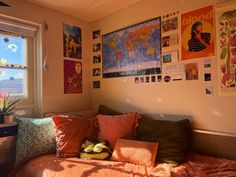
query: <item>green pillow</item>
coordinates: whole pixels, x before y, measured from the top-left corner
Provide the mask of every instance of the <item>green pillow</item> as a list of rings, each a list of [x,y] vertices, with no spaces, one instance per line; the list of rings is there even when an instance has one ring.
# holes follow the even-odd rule
[[[158,150],[156,158],[157,161],[163,162],[173,165],[171,166],[175,166],[177,165],[184,160],[185,154],[189,146],[191,133],[190,122],[188,119],[185,119],[178,121],[156,120],[148,118],[142,118],[140,121],[139,127],[138,127],[137,131],[139,139],[144,141],[157,142],[159,143]]]
[[[121,113],[116,111],[104,105],[100,105],[98,109],[98,114],[109,115],[119,115],[123,113]]]
[[[17,118],[18,128],[18,132],[16,146],[16,160],[15,165],[17,166],[27,161],[28,160],[41,155],[49,153],[55,153],[56,151],[56,147],[54,131],[54,125],[52,119],[53,118]]]

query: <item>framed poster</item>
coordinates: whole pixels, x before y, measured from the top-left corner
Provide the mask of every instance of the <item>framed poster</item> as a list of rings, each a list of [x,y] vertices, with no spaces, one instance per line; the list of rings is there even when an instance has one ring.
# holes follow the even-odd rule
[[[101,49],[101,43],[95,43],[97,44],[93,44],[93,52],[99,52]]]
[[[101,63],[101,55],[100,54],[98,55],[94,55],[93,58],[93,64],[97,63]]]
[[[219,86],[219,95],[224,96],[236,96],[236,6],[235,4],[233,5],[216,9],[217,31],[217,51],[218,69],[219,75],[218,73],[219,80],[218,78]]]
[[[106,78],[129,76],[142,75],[157,74],[161,73],[161,29],[160,27],[161,21],[160,17],[147,21],[122,29],[116,31],[102,36],[102,51],[103,77]]]
[[[93,88],[95,89],[99,89],[100,87],[100,81],[93,81]]]
[[[69,94],[82,93],[82,62],[77,61],[65,60],[64,61],[64,92],[65,94]]]
[[[213,6],[209,6],[202,8],[182,14],[181,19],[182,17],[181,24],[182,42],[181,46],[182,60],[192,59],[197,58],[209,57],[214,56],[214,41],[213,20]]]
[[[95,39],[100,38],[101,34],[101,31],[99,30],[95,30],[97,31],[93,31],[93,39]]]
[[[63,24],[63,39],[64,57],[80,59],[82,59],[82,48],[81,33],[81,29],[80,27],[72,26],[67,24]]]

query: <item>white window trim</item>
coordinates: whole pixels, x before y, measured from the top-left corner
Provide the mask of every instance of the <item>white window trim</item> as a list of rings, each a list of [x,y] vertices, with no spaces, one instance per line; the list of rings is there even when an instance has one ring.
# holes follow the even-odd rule
[[[34,62],[34,105],[30,105],[18,106],[15,111],[23,110],[29,113],[27,116],[42,116],[43,109],[42,105],[43,101],[43,95],[42,91],[43,85],[42,78],[43,80],[42,73],[43,75],[42,70],[43,69],[42,64],[42,58],[43,58],[42,54],[43,52],[42,48],[43,40],[42,42],[43,36],[42,25],[37,23],[35,23],[20,19],[0,14],[0,29],[11,32],[14,34],[19,35],[33,37],[34,41],[33,42],[34,54],[33,52]]]

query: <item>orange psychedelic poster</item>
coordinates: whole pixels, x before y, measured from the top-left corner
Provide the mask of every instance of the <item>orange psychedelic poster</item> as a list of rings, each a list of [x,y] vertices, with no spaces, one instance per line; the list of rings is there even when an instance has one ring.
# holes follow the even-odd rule
[[[185,13],[181,15],[182,20],[181,21],[182,45],[181,43],[182,56],[182,60],[192,59],[197,58],[209,57],[214,56],[214,42],[213,21],[213,6],[206,6],[208,7],[201,8],[197,10]]]

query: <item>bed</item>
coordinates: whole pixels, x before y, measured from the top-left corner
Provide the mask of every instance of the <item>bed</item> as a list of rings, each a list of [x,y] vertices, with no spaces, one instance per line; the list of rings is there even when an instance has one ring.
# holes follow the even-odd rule
[[[155,164],[155,167],[147,167],[130,163],[109,161],[97,160],[88,160],[72,157],[74,158],[65,158],[67,159],[58,158],[53,154],[44,155],[33,159],[29,161],[20,168],[15,175],[15,177],[96,177],[110,177],[108,176],[117,177],[131,177],[129,176],[138,177],[144,176],[169,177],[236,177],[236,161],[229,160],[212,157],[198,154],[194,153],[188,153],[187,161],[172,169],[168,164],[164,163]]]
[[[79,158],[79,151],[72,157],[58,157],[58,143],[57,146],[57,151],[55,151],[55,136],[53,119],[70,121],[70,119],[63,117],[57,117],[41,119],[22,119],[18,123],[18,131],[16,160],[20,161],[18,168],[8,177],[101,177],[140,177],[144,176],[171,177],[236,177],[236,161],[202,154],[191,150],[190,144],[196,145],[190,142],[195,139],[191,134],[192,130],[188,119],[183,119],[183,115],[179,120],[175,118],[175,121],[150,119],[146,117],[141,118],[137,113],[119,115],[121,113],[113,112],[104,107],[102,111],[100,108],[95,118],[98,130],[97,138],[104,136],[112,143],[113,137],[112,131],[119,130],[119,136],[126,140],[118,138],[114,144],[111,159],[107,160],[101,160],[83,159]],[[123,158],[126,154],[120,153],[118,160],[112,158],[117,147],[121,148],[123,147],[118,145],[121,140],[127,143],[123,148],[131,148],[134,154],[130,153],[124,162]],[[154,158],[150,158],[152,162],[152,166],[143,165],[141,162],[143,161],[142,156],[135,157],[135,152],[138,152],[138,148],[140,153],[148,151]],[[74,114],[84,117],[81,119],[71,119],[74,123],[69,125],[73,125],[78,121],[83,122],[91,119],[89,118],[94,117],[96,113],[86,112],[81,112]],[[136,139],[132,140],[123,134],[126,130],[123,128],[129,124],[128,132],[137,133]],[[156,150],[154,155],[148,146],[144,146],[140,150],[140,146],[132,142],[147,144],[155,145]],[[73,127],[77,130],[83,131],[83,128]],[[136,120],[139,120],[138,127]],[[71,131],[71,126],[67,130]],[[228,152],[231,157],[235,158]],[[133,120],[132,115],[135,115]],[[132,122],[127,121],[132,119]],[[69,141],[72,139],[66,139]]]

